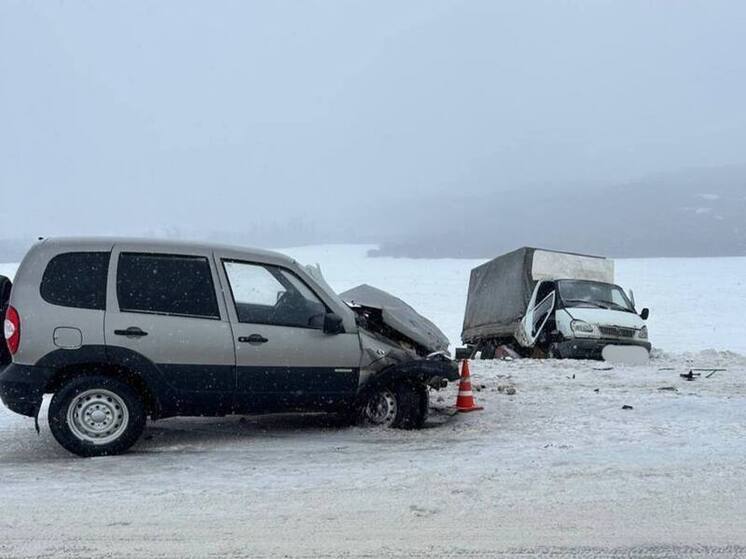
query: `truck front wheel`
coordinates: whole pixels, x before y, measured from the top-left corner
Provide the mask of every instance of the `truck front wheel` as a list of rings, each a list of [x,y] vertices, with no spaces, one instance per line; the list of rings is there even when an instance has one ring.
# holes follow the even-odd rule
[[[429,406],[428,397],[428,391],[426,386],[403,382],[390,387],[384,387],[377,389],[370,394],[362,409],[362,416],[363,422],[369,425],[406,429],[417,429],[422,427],[426,420]]]

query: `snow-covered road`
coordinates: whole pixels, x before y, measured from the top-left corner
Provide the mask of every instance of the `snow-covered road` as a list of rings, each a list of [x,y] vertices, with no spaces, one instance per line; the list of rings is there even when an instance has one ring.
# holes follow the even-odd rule
[[[175,419],[150,424],[145,437],[128,455],[85,460],[71,457],[54,442],[45,423],[38,438],[32,421],[0,409],[0,557],[192,557],[333,556],[358,557],[489,556],[546,553],[556,556],[746,556],[746,359],[733,354],[708,352],[686,356],[661,356],[647,366],[606,368],[602,363],[533,361],[473,362],[472,370],[482,412],[453,416],[435,412],[426,430],[412,432],[340,427],[332,418],[287,416],[255,418]],[[678,376],[693,366],[724,366],[728,370],[690,383]],[[434,396],[432,404],[440,409],[453,403],[455,386]],[[513,385],[518,393],[508,397],[499,387]]]

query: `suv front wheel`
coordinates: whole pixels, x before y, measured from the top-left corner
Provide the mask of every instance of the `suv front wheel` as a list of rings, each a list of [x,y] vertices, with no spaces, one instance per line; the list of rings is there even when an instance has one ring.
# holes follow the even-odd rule
[[[382,387],[375,390],[369,395],[362,409],[362,418],[364,423],[369,425],[408,429],[418,429],[423,426],[427,417],[429,404],[428,391],[426,386],[403,382],[390,387]]]
[[[83,376],[71,379],[55,393],[49,407],[48,418],[51,431],[56,440],[67,450],[80,456],[88,457],[118,454],[127,450],[136,442],[144,430],[146,417],[142,399],[132,387],[116,379],[104,376]]]

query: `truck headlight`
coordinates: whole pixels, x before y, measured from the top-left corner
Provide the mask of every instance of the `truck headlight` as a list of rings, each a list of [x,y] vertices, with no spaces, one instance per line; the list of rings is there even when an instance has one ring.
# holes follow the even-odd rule
[[[638,338],[643,339],[648,339],[648,331],[647,326],[642,326],[638,333]]]
[[[596,331],[595,327],[591,324],[581,320],[573,320],[571,323],[571,328],[573,333],[585,335],[593,335]]]

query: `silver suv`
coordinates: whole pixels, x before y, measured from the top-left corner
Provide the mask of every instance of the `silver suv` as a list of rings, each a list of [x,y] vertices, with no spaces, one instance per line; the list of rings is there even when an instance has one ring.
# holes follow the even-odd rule
[[[53,393],[47,417],[54,437],[66,449],[83,457],[120,453],[132,446],[143,432],[146,418],[280,412],[336,412],[371,423],[403,428],[418,428],[425,422],[428,406],[428,387],[439,388],[458,377],[457,367],[444,351],[448,342],[434,325],[391,296],[365,285],[349,293],[362,300],[346,302],[315,272],[278,253],[213,245],[125,239],[47,239],[33,246],[20,265],[6,305],[4,335],[13,360],[0,372],[0,396],[7,407],[23,415],[37,418],[44,394]]]

